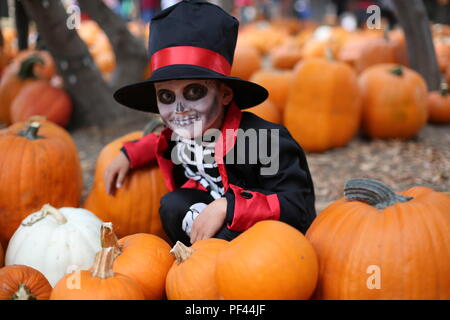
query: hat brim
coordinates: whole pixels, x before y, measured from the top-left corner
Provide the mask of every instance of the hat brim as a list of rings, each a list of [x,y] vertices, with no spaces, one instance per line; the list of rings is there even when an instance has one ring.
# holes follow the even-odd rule
[[[171,65],[157,69],[150,78],[144,81],[124,86],[116,91],[114,95],[115,100],[123,105],[133,109],[148,112],[159,113],[157,105],[154,83],[159,82],[173,80],[202,79],[216,79],[222,81],[233,90],[234,97],[234,101],[240,109],[246,109],[257,105],[265,101],[268,96],[268,91],[263,87],[255,83],[235,77],[229,77],[205,68],[189,65]]]

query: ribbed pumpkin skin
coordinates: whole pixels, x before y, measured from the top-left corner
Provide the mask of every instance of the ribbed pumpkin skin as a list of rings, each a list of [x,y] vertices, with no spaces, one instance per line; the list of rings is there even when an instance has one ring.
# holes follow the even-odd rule
[[[148,234],[134,234],[123,238],[118,241],[121,248],[121,254],[114,260],[113,271],[127,276],[136,281],[142,287],[146,300],[159,300],[165,298],[165,282],[166,276],[174,260],[173,256],[169,253],[170,249],[169,244],[162,239],[154,235]]]
[[[72,110],[72,103],[67,93],[63,90],[52,86],[46,81],[36,81],[22,89],[12,103],[11,108],[11,120],[13,123],[26,120],[31,116],[38,115],[45,116],[47,120],[51,121],[59,125],[64,127],[68,124]]]
[[[352,139],[359,129],[361,113],[360,95],[355,72],[346,64],[342,62],[335,62],[319,58],[310,58],[299,64],[294,71],[294,79],[289,94],[284,114],[284,124],[289,130],[292,135],[306,151],[315,152],[320,152],[331,148],[344,146]]]
[[[49,300],[144,300],[144,295],[140,286],[133,279],[121,274],[116,274],[112,277],[105,279],[103,279],[92,276],[90,271],[86,270],[79,271],[79,277],[80,289],[72,289],[66,285],[71,282],[72,284],[74,277],[78,276],[72,273],[65,276],[61,279],[53,289]]]
[[[105,146],[98,157],[97,162],[93,186],[85,202],[84,207],[98,216],[101,220],[112,222],[115,228],[115,232],[119,238],[136,233],[150,233],[161,237],[167,239],[160,220],[159,211],[160,199],[168,190],[164,182],[159,168],[156,166],[129,171],[125,179],[122,187],[116,191],[114,196],[108,195],[105,188],[104,181],[104,173],[107,167],[119,152],[125,141],[130,141],[142,137],[142,132],[132,132],[112,142]]]
[[[306,236],[312,244],[319,258],[319,279],[314,298],[325,299],[450,299],[450,217],[449,213],[450,201],[450,194],[440,193],[425,187],[414,187],[398,194],[415,197],[406,203],[398,203],[383,210],[379,210],[362,202],[339,199],[319,214],[307,232]],[[381,289],[368,289],[367,283],[374,272],[367,269],[371,266],[379,267],[381,278]]]
[[[252,75],[250,81],[257,83],[266,88],[269,92],[269,98],[272,103],[282,112],[284,111],[288,94],[289,92],[289,88],[293,80],[293,72],[284,70],[285,71],[273,70],[261,69]]]
[[[364,71],[359,78],[359,82],[362,93],[363,104],[362,127],[364,131],[369,137],[377,139],[387,139],[391,138],[408,139],[416,135],[426,123],[428,115],[427,106],[427,90],[425,82],[419,74],[412,70],[402,66],[403,75],[399,76],[390,72],[398,66],[393,64],[381,64],[369,68]]]
[[[24,265],[15,265],[11,266],[7,266],[0,269],[0,300],[10,300],[12,295],[17,292],[19,284],[24,284],[31,292],[32,295],[38,300],[48,300],[52,289],[51,285],[42,273],[35,269]]]
[[[282,222],[271,220],[264,220],[257,223],[230,242],[224,250],[218,254],[216,268],[216,279],[221,299],[230,300],[287,300],[308,299],[315,289],[318,273],[318,266],[317,257],[312,246],[298,230]]]
[[[190,248],[195,250],[193,254],[186,260],[179,264],[175,260],[167,275],[166,282],[166,292],[169,300],[219,300],[219,295],[215,279],[216,260],[218,253],[222,251],[229,243],[227,240],[213,238],[196,241]]]
[[[44,204],[49,203],[57,207],[79,207],[82,190],[82,171],[76,147],[73,141],[65,130],[58,126],[42,120],[42,126],[39,130],[37,135],[44,138],[33,140],[16,135],[26,123],[19,123],[8,128],[5,134],[0,134],[0,149],[2,153],[0,160],[0,211],[0,238],[2,245],[6,247],[7,242],[24,218],[31,213],[39,210]]]

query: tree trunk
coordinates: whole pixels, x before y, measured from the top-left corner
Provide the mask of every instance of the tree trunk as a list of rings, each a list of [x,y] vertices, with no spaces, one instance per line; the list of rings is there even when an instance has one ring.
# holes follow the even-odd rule
[[[72,98],[74,107],[70,125],[71,129],[79,127],[95,125],[101,127],[111,126],[114,122],[129,117],[134,118],[143,117],[140,113],[122,106],[115,101],[112,95],[112,89],[103,79],[88,50],[87,46],[81,39],[75,29],[68,28],[67,24],[68,18],[64,7],[60,1],[40,0],[22,0],[27,13],[36,24],[38,32],[54,59],[59,73],[63,77],[65,89]]]
[[[426,10],[422,0],[391,0],[396,13],[397,18],[405,33],[407,44],[409,63],[411,67],[423,76],[428,86],[429,91],[439,90],[441,77],[435,53],[430,27],[430,23],[428,19]]]
[[[146,49],[143,41],[135,37],[130,33],[124,20],[116,14],[100,0],[78,0],[80,8],[88,14],[103,29],[110,41],[116,58],[116,68],[112,76],[110,85],[115,89],[127,84],[144,80],[143,79],[148,62]]]

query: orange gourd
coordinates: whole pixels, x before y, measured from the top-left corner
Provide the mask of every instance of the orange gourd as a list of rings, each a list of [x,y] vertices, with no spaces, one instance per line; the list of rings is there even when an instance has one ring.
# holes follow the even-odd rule
[[[48,300],[51,292],[52,288],[49,282],[41,272],[31,267],[23,265],[13,265],[0,268],[0,300]]]
[[[93,185],[84,204],[84,208],[95,213],[98,217],[104,221],[109,221],[114,224],[116,233],[120,237],[137,233],[150,233],[161,237],[167,239],[162,226],[159,213],[159,209],[160,199],[168,190],[164,182],[159,168],[154,166],[130,171],[125,180],[121,188],[116,190],[114,196],[107,194],[104,182],[104,173],[107,167],[111,162],[119,153],[125,141],[130,141],[142,137],[142,132],[133,132],[115,140],[104,147],[98,158],[95,173]]]
[[[363,114],[362,115],[362,127],[364,131],[369,137],[379,139],[387,139],[391,138],[406,139],[410,138],[416,135],[426,123],[428,115],[427,106],[427,88],[424,80],[418,73],[406,67],[393,64],[380,64],[367,69],[359,76],[359,82],[362,93]]]
[[[219,295],[215,279],[216,260],[218,253],[222,251],[228,244],[226,240],[211,238],[195,242],[191,247],[187,247],[180,242],[177,242],[171,251],[176,259],[168,272],[166,280],[166,290],[168,299],[173,300],[215,300],[219,299]]]
[[[284,115],[284,124],[289,130],[292,135],[306,151],[315,152],[321,152],[329,149],[346,145],[356,134],[359,128],[361,113],[360,94],[357,81],[357,77],[353,69],[345,63],[330,59],[312,58],[301,62],[295,69],[293,83],[290,89]]]
[[[266,88],[269,92],[269,98],[272,103],[282,112],[284,111],[290,86],[293,81],[293,72],[289,70],[283,70],[261,69],[253,74],[249,81],[254,82]]]
[[[262,103],[254,107],[247,109],[247,111],[248,111],[255,114],[263,119],[273,123],[281,124],[282,122],[282,115],[280,111],[271,101],[272,100],[267,99]]]
[[[448,210],[450,206],[450,194],[436,191],[426,187],[416,186],[397,194],[381,182],[369,179],[354,179],[347,182],[344,191],[344,197],[334,202],[319,214],[308,230],[306,236],[313,246],[319,258],[319,279],[314,298],[321,299],[356,299],[369,300],[404,299],[408,300],[423,299],[450,299],[450,216]]]
[[[283,222],[271,220],[266,220],[258,222],[231,241],[228,246],[218,254],[216,265],[216,280],[221,299],[232,300],[275,300],[308,299],[315,289],[318,273],[318,266],[317,257],[312,246],[300,231]]]
[[[444,80],[441,84],[441,90],[437,91],[429,92],[428,97],[428,105],[429,119],[428,117],[429,122],[438,123],[450,123],[450,98],[449,89],[447,84]]]
[[[0,134],[0,149],[2,153],[0,160],[0,182],[0,226],[0,240],[4,247],[23,219],[33,212],[38,211],[45,203],[51,203],[58,207],[78,207],[82,190],[82,172],[80,162],[75,144],[68,133],[62,128],[47,121],[42,120],[29,123],[17,123]]]
[[[246,45],[240,45],[236,47],[233,64],[231,72],[231,76],[240,78],[245,80],[249,80],[253,73],[260,69],[262,64],[261,57],[257,50],[254,47]]]
[[[2,246],[0,242],[0,268],[3,267],[4,263],[4,251]]]

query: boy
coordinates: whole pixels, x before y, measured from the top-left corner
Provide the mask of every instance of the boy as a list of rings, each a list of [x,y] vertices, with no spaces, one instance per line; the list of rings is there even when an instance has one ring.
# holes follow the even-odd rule
[[[207,2],[191,0],[181,2],[161,12],[152,20],[149,44],[151,59],[152,75],[148,80],[121,88],[114,95],[117,101],[133,109],[159,113],[167,127],[159,135],[150,134],[138,140],[125,143],[121,153],[105,171],[105,184],[110,194],[114,187],[120,187],[128,171],[157,161],[170,192],[161,199],[160,214],[164,230],[173,242],[180,241],[187,245],[202,239],[214,237],[230,240],[260,220],[274,219],[286,222],[305,233],[315,216],[313,184],[304,153],[284,127],[266,121],[250,113],[240,111],[259,104],[268,97],[267,90],[257,84],[230,76],[239,23],[219,7]]]

